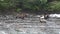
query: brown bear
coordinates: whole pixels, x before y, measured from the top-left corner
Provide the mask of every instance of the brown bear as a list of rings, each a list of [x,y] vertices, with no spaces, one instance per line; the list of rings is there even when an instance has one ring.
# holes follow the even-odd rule
[[[17,14],[16,18],[20,18],[23,19],[28,16],[27,15],[26,13],[20,13],[22,14]]]

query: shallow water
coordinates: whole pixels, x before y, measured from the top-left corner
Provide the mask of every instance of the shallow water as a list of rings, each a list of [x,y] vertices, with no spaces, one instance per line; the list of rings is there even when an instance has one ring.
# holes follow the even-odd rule
[[[48,18],[50,19],[45,22],[47,23],[40,23],[39,18],[38,17],[34,17],[30,18],[31,17],[26,18],[23,20],[18,18],[17,20],[15,17],[6,15],[9,17],[0,17],[0,34],[60,34],[60,19],[54,18]]]

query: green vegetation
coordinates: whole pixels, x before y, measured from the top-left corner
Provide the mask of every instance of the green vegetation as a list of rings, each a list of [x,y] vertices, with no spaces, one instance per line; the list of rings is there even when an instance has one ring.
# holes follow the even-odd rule
[[[29,11],[35,12],[39,12],[37,11],[42,12],[40,11],[45,12],[52,12],[50,11],[55,12],[53,11],[57,12],[55,11],[60,11],[60,0],[0,0],[0,10],[6,10],[11,9],[15,9],[16,12],[27,11],[31,12]]]

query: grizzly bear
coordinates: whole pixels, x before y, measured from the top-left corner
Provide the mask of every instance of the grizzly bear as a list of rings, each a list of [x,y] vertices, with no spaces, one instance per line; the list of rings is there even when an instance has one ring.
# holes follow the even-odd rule
[[[26,15],[28,14],[22,13],[21,14],[17,14],[16,17],[16,18],[20,18],[23,19],[28,16]]]

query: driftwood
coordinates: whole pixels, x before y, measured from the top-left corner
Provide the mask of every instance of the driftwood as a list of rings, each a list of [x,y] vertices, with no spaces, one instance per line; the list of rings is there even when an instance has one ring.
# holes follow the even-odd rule
[[[44,15],[41,15],[40,18],[40,22],[42,23],[46,23],[46,21]]]
[[[46,23],[46,20],[41,18],[40,19],[41,24],[42,23]]]
[[[46,15],[41,15],[40,18],[40,22],[42,23],[46,23],[46,21],[49,17],[49,14],[44,14]]]

